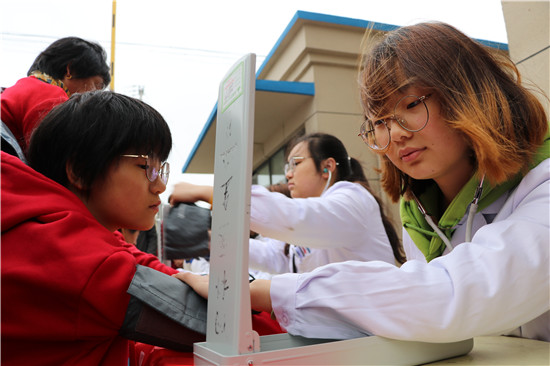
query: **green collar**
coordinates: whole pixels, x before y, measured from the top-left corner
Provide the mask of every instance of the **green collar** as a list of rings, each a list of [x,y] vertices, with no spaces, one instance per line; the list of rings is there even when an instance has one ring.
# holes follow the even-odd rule
[[[456,227],[465,215],[469,205],[473,199],[476,189],[479,184],[479,179],[474,175],[465,185],[459,193],[453,200],[442,215],[438,218],[437,204],[441,198],[441,194],[435,182],[429,187],[418,198],[427,211],[433,218],[445,235],[450,239]],[[445,245],[443,241],[433,230],[426,221],[417,204],[414,200],[407,201],[401,198],[400,205],[400,214],[403,225],[414,242],[429,262],[433,259],[442,255],[445,249]],[[492,187],[486,180],[483,185],[483,192],[478,204],[478,212],[487,207],[503,194],[517,186],[523,177],[522,173],[517,175],[513,178],[499,185]],[[532,168],[550,156],[550,138],[547,137],[544,143],[538,151],[531,166]]]

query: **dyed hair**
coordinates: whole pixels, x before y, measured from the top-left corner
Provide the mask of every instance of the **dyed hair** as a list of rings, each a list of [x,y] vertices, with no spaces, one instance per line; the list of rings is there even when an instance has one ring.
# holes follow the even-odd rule
[[[504,182],[517,174],[526,172],[538,147],[542,144],[548,125],[546,114],[542,105],[531,92],[522,85],[518,70],[506,55],[476,42],[453,27],[443,23],[422,23],[400,28],[387,33],[364,57],[360,74],[361,99],[366,116],[384,115],[390,109],[390,98],[410,86],[425,88],[436,94],[441,104],[441,112],[448,125],[462,134],[472,150],[472,161],[479,174],[485,174],[488,181],[494,185]],[[381,184],[394,202],[402,195],[409,200],[411,190],[423,184],[399,171],[387,157],[383,156]]]
[[[378,204],[382,221],[396,260],[401,264],[406,261],[399,238],[391,221],[385,214],[381,200],[373,191],[370,187],[362,166],[356,159],[349,156],[344,145],[339,139],[332,135],[324,133],[314,133],[301,136],[292,141],[287,148],[287,153],[299,143],[304,142],[306,143],[311,157],[314,161],[317,172],[321,173],[322,169],[321,164],[324,159],[332,158],[338,163],[335,168],[335,182],[340,181],[348,181],[360,184],[372,195]]]
[[[71,168],[74,175],[78,177],[83,186],[83,194],[88,195],[93,184],[104,179],[111,165],[119,162],[121,154],[152,154],[161,161],[166,160],[172,147],[172,140],[169,127],[164,119],[156,110],[139,100],[109,91],[97,91],[80,94],[75,94],[67,101],[53,108],[46,116],[31,137],[28,153],[29,165],[42,174],[68,188],[67,166]]]
[[[105,50],[99,44],[91,42],[75,37],[66,37],[55,41],[37,56],[27,73],[28,77],[34,71],[40,71],[56,79],[62,80],[65,75],[68,67],[71,73],[74,78],[86,78],[96,76],[101,76],[106,87],[111,82],[110,70],[106,61],[107,57]]]

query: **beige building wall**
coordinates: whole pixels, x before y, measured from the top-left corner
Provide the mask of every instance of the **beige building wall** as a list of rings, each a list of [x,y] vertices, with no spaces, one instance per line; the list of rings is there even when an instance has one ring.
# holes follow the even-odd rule
[[[511,59],[515,62],[523,78],[523,82],[535,91],[544,105],[548,114],[550,110],[550,104],[547,96],[550,96],[550,0],[533,1],[511,0],[502,0],[502,7],[507,30],[509,51]],[[544,94],[539,93],[539,88]]]
[[[259,76],[258,79],[310,82],[315,83],[315,96],[306,114],[306,118],[300,122],[293,124],[294,129],[289,129],[285,135],[288,139],[282,143],[287,143],[293,133],[304,127],[305,133],[322,132],[333,134],[343,141],[350,155],[362,163],[371,185],[387,205],[394,222],[399,222],[397,206],[390,203],[384,193],[380,190],[379,177],[375,170],[379,167],[379,159],[362,141],[358,134],[362,119],[362,112],[359,97],[358,73],[362,44],[365,33],[364,28],[326,24],[317,24],[305,22],[296,27],[295,31],[287,36],[287,42],[281,44],[269,63]],[[280,136],[274,136],[271,146],[281,147]],[[263,162],[254,156],[254,167]]]

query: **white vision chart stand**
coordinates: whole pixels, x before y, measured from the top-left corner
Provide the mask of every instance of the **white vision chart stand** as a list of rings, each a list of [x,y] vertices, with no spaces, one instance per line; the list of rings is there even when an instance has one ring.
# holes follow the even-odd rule
[[[213,204],[207,332],[206,342],[194,344],[194,365],[343,365],[347,364],[364,365],[397,364],[408,365],[421,364],[468,353],[473,347],[473,340],[442,344],[398,341],[374,336],[341,341],[305,338],[286,334],[278,334],[259,337],[252,327],[248,272],[249,229],[254,117],[255,71],[255,54],[248,54],[237,61],[224,77],[220,84],[217,114]]]

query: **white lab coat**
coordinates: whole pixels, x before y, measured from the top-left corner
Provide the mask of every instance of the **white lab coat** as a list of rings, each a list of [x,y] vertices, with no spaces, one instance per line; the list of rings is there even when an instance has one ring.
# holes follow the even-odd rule
[[[517,187],[504,198],[476,215],[472,242],[460,244],[464,237],[464,227],[458,228],[452,239],[455,248],[451,252],[428,263],[418,256],[419,251],[405,238],[407,256],[413,258],[399,268],[382,262],[363,263],[354,261],[324,266],[306,274],[286,274],[272,277],[271,298],[274,311],[280,323],[289,333],[311,337],[344,339],[373,334],[396,339],[435,342],[451,342],[482,335],[509,334],[550,341],[550,266],[549,262],[550,232],[550,159],[546,159],[527,174]],[[490,218],[498,212],[492,223],[484,224],[484,217]]]
[[[252,186],[251,199],[250,229],[261,234],[264,238],[260,241],[250,239],[249,256],[250,267],[273,273],[292,272],[294,263],[298,273],[309,271],[326,264],[351,260],[367,261],[378,260],[395,264],[393,252],[380,217],[379,206],[373,196],[361,185],[346,181],[340,181],[332,185],[321,197],[299,198],[291,199],[282,194],[270,192],[262,186]],[[292,243],[289,257],[285,256],[283,250],[285,243]]]
[[[292,260],[284,254],[285,242],[261,236],[257,238],[251,239],[249,241],[249,267],[254,269],[273,274],[278,274],[292,272]]]

